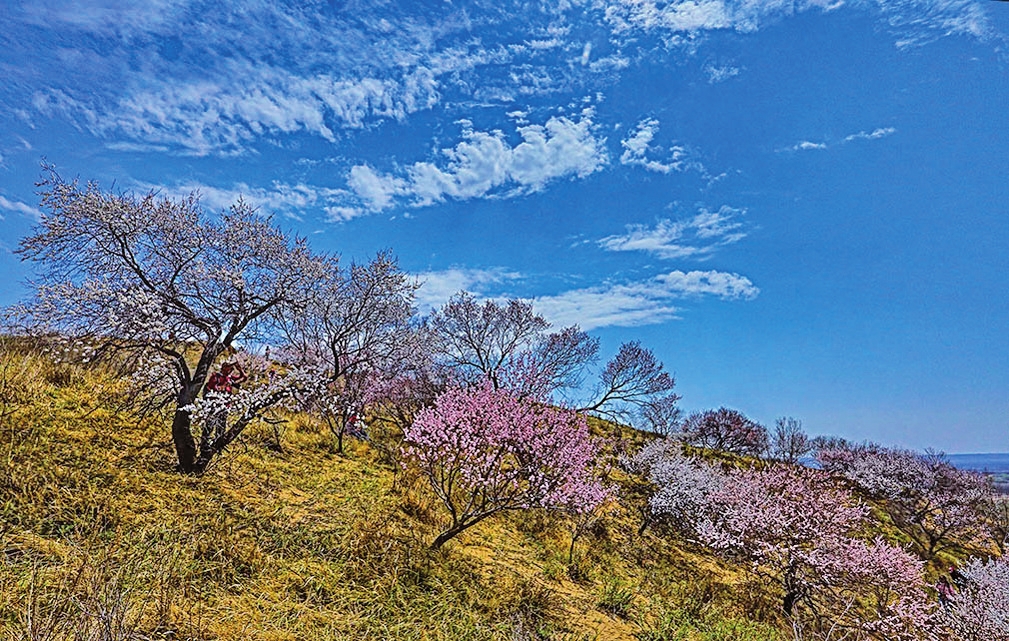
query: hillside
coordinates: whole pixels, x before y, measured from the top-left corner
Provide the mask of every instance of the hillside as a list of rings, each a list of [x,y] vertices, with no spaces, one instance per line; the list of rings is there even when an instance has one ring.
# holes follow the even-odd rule
[[[118,409],[124,398],[121,384],[107,375],[53,364],[34,354],[5,354],[3,365],[0,507],[0,639],[645,639],[784,639],[773,601],[744,575],[684,543],[647,531],[639,537],[640,516],[635,509],[618,502],[576,542],[573,564],[568,564],[571,522],[565,515],[522,511],[489,519],[433,553],[427,549],[443,516],[423,489],[405,477],[378,447],[351,440],[344,455],[336,455],[328,430],[301,416],[284,425],[279,448],[273,427],[258,424],[202,477],[181,476],[172,469],[172,448],[163,418],[136,419]],[[628,480],[613,472],[610,479],[629,487]],[[595,430],[614,430],[613,425],[597,424]]]

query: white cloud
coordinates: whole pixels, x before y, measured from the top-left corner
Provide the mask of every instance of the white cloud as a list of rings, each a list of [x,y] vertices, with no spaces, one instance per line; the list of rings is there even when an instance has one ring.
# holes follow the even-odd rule
[[[704,71],[708,77],[709,84],[714,84],[723,82],[740,74],[742,69],[729,65],[722,65],[718,66],[709,64],[704,67]]]
[[[807,150],[818,150],[827,149],[828,147],[827,143],[807,141],[802,141],[789,148],[794,151]]]
[[[351,168],[348,179],[348,187],[369,205],[371,209],[378,211],[390,206],[396,196],[405,193],[407,189],[406,181],[389,176],[380,175],[368,165],[358,165]]]
[[[707,258],[719,247],[737,242],[746,236],[742,224],[736,219],[745,211],[724,206],[715,212],[701,208],[698,214],[689,219],[674,221],[666,219],[659,221],[653,228],[642,225],[630,225],[626,234],[605,237],[596,242],[601,247],[610,251],[641,251],[653,254],[662,259],[670,259],[687,257]]]
[[[672,146],[667,149],[668,157],[665,161],[647,157],[649,152],[654,150],[652,143],[659,128],[659,122],[652,118],[645,118],[639,122],[629,137],[620,142],[624,150],[620,158],[620,162],[625,165],[640,166],[648,170],[666,174],[676,171],[683,171],[694,169],[706,174],[703,164],[691,159],[685,147],[677,145]]]
[[[629,327],[661,323],[678,318],[679,308],[675,301],[696,296],[714,296],[724,300],[753,299],[760,291],[749,279],[737,274],[714,271],[675,271],[639,281],[619,283],[610,282],[595,286],[562,291],[556,294],[539,296],[532,299],[535,309],[556,327],[578,324],[584,331],[603,327]],[[422,314],[442,306],[452,295],[466,290],[479,298],[499,298],[501,286],[506,283],[514,283],[522,278],[521,274],[501,268],[491,269],[452,268],[447,270],[426,272],[415,275],[422,283],[416,300]]]
[[[684,272],[677,270],[656,278],[672,292],[687,296],[712,295],[725,299],[753,299],[758,295],[759,289],[747,278],[734,273],[730,273],[714,271],[696,271]]]
[[[350,172],[348,185],[371,210],[378,211],[391,207],[397,197],[410,198],[413,206],[428,205],[448,198],[460,200],[489,196],[509,196],[541,190],[551,180],[567,177],[584,177],[598,170],[607,163],[604,140],[595,137],[591,109],[586,109],[577,121],[561,116],[550,117],[544,125],[530,124],[518,127],[516,131],[522,140],[514,146],[510,145],[502,131],[476,131],[470,122],[463,121],[463,139],[453,147],[441,150],[446,163],[418,162],[406,168],[404,177],[380,174],[367,165],[355,165]],[[502,188],[512,189],[502,193]]]
[[[845,0],[670,0],[602,0],[599,4],[602,9],[603,19],[617,36],[627,36],[629,43],[640,31],[660,34],[668,43],[696,45],[698,35],[706,31],[721,30],[752,32],[787,17],[814,10],[829,12],[846,5]],[[919,46],[947,36],[961,35],[986,40],[997,34],[982,3],[972,0],[860,0],[846,4],[875,13],[895,33],[897,47]]]
[[[323,209],[326,213],[326,220],[330,222],[344,222],[365,214],[365,210],[356,207],[336,206],[328,206]]]
[[[674,301],[690,296],[711,295],[724,299],[753,299],[760,291],[749,279],[739,275],[716,271],[692,272],[673,271],[645,281],[626,283],[611,283],[593,287],[571,290],[554,295],[537,297],[534,301],[536,309],[556,326],[577,324],[586,330],[615,326],[628,327],[661,323],[678,318],[679,309]]]
[[[195,155],[241,151],[247,143],[264,136],[305,132],[335,143],[337,137],[331,126],[359,128],[369,119],[404,119],[407,115],[434,105],[438,99],[437,83],[431,71],[423,67],[416,67],[398,79],[369,77],[345,78],[323,73],[305,77],[274,67],[253,64],[246,61],[231,61],[214,79],[186,82],[168,80],[151,83],[154,87],[128,94],[107,114],[91,114],[92,130],[104,134],[120,133],[149,145],[173,145]],[[62,99],[57,103],[70,111],[86,111],[87,107],[78,101]]]
[[[873,140],[882,138],[894,134],[897,130],[893,127],[887,127],[883,128],[877,128],[870,132],[861,131],[857,133],[846,136],[844,140],[848,142],[860,139]]]
[[[36,208],[20,201],[12,200],[0,195],[0,210],[15,212],[32,218],[38,221],[41,217],[41,212]]]
[[[763,21],[802,12],[811,9],[831,10],[843,4],[837,0],[744,0],[740,1],[722,0],[685,0],[669,2],[660,2],[653,0],[612,0],[606,3],[605,16],[616,32],[623,33],[637,29],[648,31],[654,30],[674,33],[692,33],[709,30],[730,29],[742,32],[756,31]]]
[[[416,297],[417,306],[422,314],[440,307],[454,295],[463,290],[478,296],[482,295],[481,289],[489,285],[498,285],[503,283],[521,278],[521,274],[501,268],[485,269],[452,268],[447,270],[422,272],[416,275],[421,284]]]
[[[870,132],[862,131],[845,136],[839,143],[816,142],[805,140],[786,148],[777,151],[793,151],[822,150],[827,149],[833,145],[852,142],[858,140],[876,140],[887,137],[896,133],[895,127],[882,127],[874,129]]]
[[[155,191],[167,197],[176,198],[187,196],[194,192],[199,192],[202,205],[211,210],[225,210],[240,199],[266,213],[278,212],[299,219],[305,209],[322,208],[327,211],[337,205],[326,205],[346,197],[347,191],[319,187],[303,184],[288,184],[275,181],[270,189],[251,186],[245,183],[238,183],[229,188],[218,187],[197,183],[182,183],[171,186],[158,186],[147,183],[136,183],[137,189],[143,191]]]

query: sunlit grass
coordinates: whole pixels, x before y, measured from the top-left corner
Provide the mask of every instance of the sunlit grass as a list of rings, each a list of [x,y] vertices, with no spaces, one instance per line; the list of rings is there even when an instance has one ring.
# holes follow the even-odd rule
[[[426,549],[445,517],[435,499],[369,443],[349,442],[345,456],[336,454],[327,428],[298,415],[284,427],[282,452],[270,446],[277,435],[266,425],[254,427],[200,478],[176,474],[168,427],[160,417],[138,418],[122,410],[124,389],[110,374],[54,364],[45,356],[5,346],[0,358],[4,395],[0,467],[0,640],[105,638],[109,639],[558,639],[775,639],[775,614],[759,594],[748,602],[737,590],[741,575],[708,556],[651,531],[639,536],[640,514],[632,498],[617,504],[580,538],[568,564],[571,524],[564,515],[545,512],[512,513],[480,523],[435,553]],[[595,431],[613,433],[615,427],[598,423]],[[611,482],[628,482],[614,470]]]

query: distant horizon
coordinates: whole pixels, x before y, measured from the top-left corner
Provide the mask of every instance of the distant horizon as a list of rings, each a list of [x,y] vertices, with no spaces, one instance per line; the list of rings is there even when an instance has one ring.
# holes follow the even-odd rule
[[[1009,209],[1003,168],[1009,143],[1009,3],[981,0],[741,2],[737,0],[646,2],[628,0],[558,3],[321,3],[157,2],[11,0],[0,14],[0,61],[7,81],[0,88],[0,239],[0,307],[24,298],[32,270],[12,252],[42,214],[34,186],[44,157],[65,176],[97,181],[105,188],[177,196],[199,191],[207,211],[218,212],[241,196],[321,250],[360,261],[390,247],[404,269],[422,280],[418,308],[429,311],[461,289],[483,298],[526,298],[556,326],[577,324],[601,340],[602,364],[626,341],[641,341],[675,374],[684,413],[726,406],[772,428],[777,417],[795,416],[808,432],[922,450],[1000,452],[1009,444]]]

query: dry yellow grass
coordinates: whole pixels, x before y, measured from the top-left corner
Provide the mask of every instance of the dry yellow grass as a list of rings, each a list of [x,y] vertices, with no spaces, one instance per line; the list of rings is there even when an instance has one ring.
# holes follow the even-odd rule
[[[434,499],[367,443],[350,442],[345,456],[334,455],[328,431],[304,417],[293,416],[285,432],[282,453],[268,446],[274,435],[265,426],[244,436],[201,478],[182,476],[171,470],[172,449],[163,419],[140,420],[117,410],[121,386],[107,374],[54,366],[48,359],[7,348],[0,360],[6,383],[0,436],[0,639],[252,639],[555,640],[777,639],[774,617],[759,590],[743,589],[740,575],[709,557],[651,533],[639,536],[636,511],[620,503],[577,543],[574,564],[569,567],[570,524],[563,515],[534,512],[505,515],[479,524],[436,553],[426,549],[444,517]],[[773,624],[747,623],[746,617],[765,617]],[[104,624],[107,634],[89,637]]]

